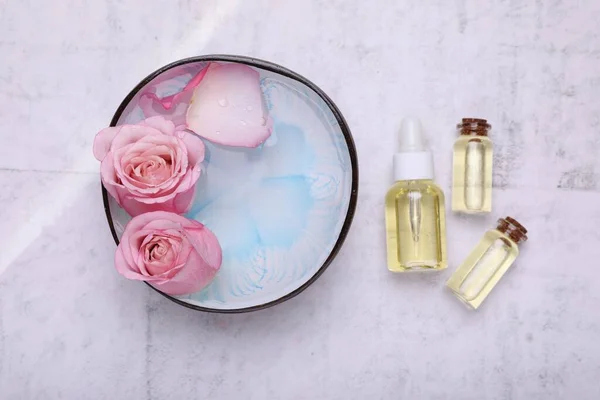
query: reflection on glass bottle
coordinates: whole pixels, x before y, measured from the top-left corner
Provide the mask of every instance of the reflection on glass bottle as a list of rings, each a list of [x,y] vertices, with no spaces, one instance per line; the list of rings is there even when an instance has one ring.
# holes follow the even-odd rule
[[[515,260],[519,253],[518,244],[527,240],[527,231],[521,224],[511,217],[499,219],[497,228],[486,232],[482,240],[450,278],[446,284],[458,298],[471,307],[477,309]]]
[[[442,191],[433,181],[433,166],[431,153],[425,150],[419,122],[411,119],[405,119],[402,124],[400,153],[394,156],[395,183],[386,195],[385,209],[388,263],[388,270],[396,272],[443,269],[447,267],[444,195]]]
[[[490,212],[492,203],[492,160],[493,154],[492,143],[488,136],[488,132],[491,127],[484,119],[465,118],[457,127],[461,133],[454,146],[453,167],[453,182],[452,205],[453,211],[472,213]]]
[[[419,237],[422,219],[421,211],[422,209],[422,193],[418,190],[411,190],[408,192],[409,206],[409,216],[411,232],[412,238],[415,243],[419,242]]]

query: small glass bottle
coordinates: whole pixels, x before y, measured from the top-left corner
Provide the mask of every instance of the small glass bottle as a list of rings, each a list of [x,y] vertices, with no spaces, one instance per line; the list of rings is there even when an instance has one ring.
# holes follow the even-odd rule
[[[485,119],[463,118],[461,123],[457,125],[460,135],[454,145],[453,170],[452,211],[474,213],[490,212],[492,207],[492,162],[493,152],[492,143],[488,136],[488,132],[491,127]]]
[[[498,225],[496,229],[487,231],[480,242],[462,264],[452,275],[446,284],[460,300],[474,309],[478,308],[515,260],[519,253],[518,244],[527,240],[527,231],[521,224],[511,217],[507,217],[498,220]]]
[[[440,270],[447,267],[444,193],[433,181],[433,161],[431,152],[426,150],[419,121],[415,119],[406,119],[402,122],[400,141],[400,152],[394,155],[394,173],[396,182],[387,193],[385,203],[385,210],[388,269],[393,272],[432,270]]]

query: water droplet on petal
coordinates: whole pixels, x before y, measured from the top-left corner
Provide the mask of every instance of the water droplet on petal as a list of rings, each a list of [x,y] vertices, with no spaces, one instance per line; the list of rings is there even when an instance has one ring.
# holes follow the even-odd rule
[[[222,133],[220,131],[216,131],[216,134],[219,135]]]
[[[247,111],[249,112],[253,110],[253,107],[250,105],[249,104],[246,108]]]
[[[243,120],[240,120],[240,124],[244,126],[248,125],[247,124],[247,122]]]
[[[223,98],[219,100],[218,99],[218,103],[221,107],[225,107],[229,104],[228,103],[227,99]]]

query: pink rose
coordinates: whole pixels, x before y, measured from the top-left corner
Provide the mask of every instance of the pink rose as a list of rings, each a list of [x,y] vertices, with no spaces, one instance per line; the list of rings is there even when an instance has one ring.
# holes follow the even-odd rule
[[[143,214],[133,218],[126,227],[115,255],[115,267],[125,278],[145,281],[164,293],[175,295],[194,293],[207,286],[218,272],[222,262],[221,248],[215,235],[202,224],[173,213],[159,211]]]
[[[152,117],[133,125],[122,125],[104,129],[98,133],[94,141],[93,153],[96,158],[101,161],[101,178],[106,189],[127,212],[133,216],[152,211],[167,211],[184,214],[190,207],[193,201],[195,185],[201,173],[201,163],[204,159],[205,147],[201,139],[193,134],[182,129],[176,129],[173,123],[160,116]]]

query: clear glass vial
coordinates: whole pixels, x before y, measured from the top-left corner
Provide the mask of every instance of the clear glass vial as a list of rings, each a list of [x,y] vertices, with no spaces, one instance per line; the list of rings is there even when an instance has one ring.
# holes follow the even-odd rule
[[[527,240],[527,231],[521,224],[511,217],[507,217],[498,220],[497,228],[486,232],[483,238],[471,253],[447,281],[446,286],[463,302],[474,309],[478,308],[496,285],[515,260],[519,253],[518,244]]]
[[[492,164],[493,150],[492,143],[488,136],[491,126],[485,119],[465,118],[457,125],[460,135],[454,144],[453,169],[452,211],[468,213],[479,213],[490,212],[492,207]]]
[[[440,270],[447,267],[445,215],[444,196],[443,191],[433,182],[433,162],[431,152],[426,150],[419,121],[414,119],[405,119],[402,124],[400,139],[400,152],[394,155],[394,173],[396,182],[387,193],[385,201],[385,211],[388,269],[393,272]]]

